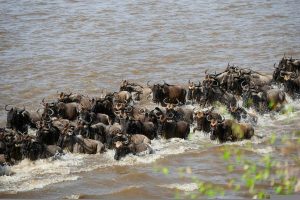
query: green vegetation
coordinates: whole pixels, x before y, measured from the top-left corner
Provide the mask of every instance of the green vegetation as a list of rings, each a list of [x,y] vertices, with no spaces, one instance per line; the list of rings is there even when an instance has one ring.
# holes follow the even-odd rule
[[[216,183],[211,183],[200,180],[192,175],[191,179],[197,186],[198,190],[196,191],[183,193],[178,190],[175,195],[175,198],[180,199],[196,199],[200,197],[209,198],[214,198],[226,195],[227,192],[240,192],[242,196],[249,198],[263,199],[268,198],[272,195],[288,195],[292,194],[296,191],[295,187],[300,180],[298,180],[292,169],[299,170],[300,162],[300,131],[295,131],[290,136],[284,135],[279,138],[274,134],[262,143],[267,147],[276,148],[275,156],[269,153],[258,154],[260,158],[251,159],[251,156],[245,156],[245,152],[253,150],[258,147],[249,142],[242,148],[236,145],[225,145],[221,147],[220,157],[226,164],[226,169],[229,179],[227,180],[227,184],[221,186]],[[178,169],[178,172],[181,177],[187,174],[191,177],[192,171],[190,167]],[[171,171],[166,167],[161,168],[156,168],[156,170],[167,176]],[[236,177],[238,173],[240,176]]]

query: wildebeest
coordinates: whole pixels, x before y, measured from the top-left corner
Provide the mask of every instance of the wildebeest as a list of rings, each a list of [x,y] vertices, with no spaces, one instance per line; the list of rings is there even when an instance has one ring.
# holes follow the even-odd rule
[[[43,120],[44,121],[39,122],[38,129],[36,133],[37,141],[41,142],[43,144],[48,145],[52,145],[56,144],[58,140],[60,135],[60,131],[57,127],[53,126],[52,122],[51,120],[47,121]]]
[[[284,88],[285,92],[291,96],[292,98],[299,97],[300,93],[300,76],[297,76],[295,72],[281,72],[280,76],[283,77],[284,81],[283,80]]]
[[[194,110],[192,109],[180,107],[178,107],[179,103],[175,104],[174,104],[167,102],[164,99],[164,103],[166,104],[166,113],[164,113],[168,116],[172,115],[174,120],[176,121],[180,121],[181,120],[185,121],[190,124],[194,123],[193,122],[193,112]]]
[[[285,70],[283,71],[294,72],[298,74],[300,69],[300,60],[296,59],[291,58],[293,57],[288,58],[284,55],[280,62],[279,61],[278,68]]]
[[[113,141],[112,141],[115,136],[123,134],[122,133],[122,127],[119,123],[115,123],[111,125],[108,125],[106,128],[106,144],[107,148],[111,149],[113,146]]]
[[[75,135],[72,133],[63,133],[65,134],[61,134],[59,139],[58,142],[58,146],[62,148],[62,149],[66,149],[71,152],[74,153],[83,153],[90,154],[103,153],[104,151],[104,145],[99,141],[85,138],[80,135]]]
[[[221,88],[219,83],[217,79],[206,77],[207,78],[203,80],[203,97],[202,104],[205,106],[213,104],[215,102],[219,102],[228,106],[231,104],[229,103],[236,104],[237,101],[234,95],[228,92]]]
[[[117,93],[114,93],[114,101],[123,102],[125,102],[125,104],[129,104],[132,100],[132,96],[130,92],[126,91],[121,91]]]
[[[58,116],[63,118],[66,119],[70,120],[74,120],[78,117],[79,109],[79,104],[77,103],[67,103],[59,102],[58,104],[57,102],[56,109],[58,113]]]
[[[230,105],[229,112],[233,118],[237,120],[239,123],[242,120],[246,120],[250,122],[252,124],[256,124],[257,122],[257,116],[256,116],[253,114],[247,112],[244,108],[239,106],[240,105],[234,106],[235,105]]]
[[[151,142],[146,136],[138,134],[136,134],[131,136],[127,135],[123,135],[120,139],[116,138],[115,142],[114,140],[115,148],[115,154],[114,159],[116,160],[120,160],[121,158],[126,156],[126,155],[131,153],[135,155],[142,152],[153,153],[153,151],[150,145],[152,143]]]
[[[6,127],[20,132],[23,133],[27,133],[28,131],[28,126],[31,125],[30,113],[29,112],[24,109],[26,108],[21,109],[16,107],[11,107],[10,109],[6,108],[9,106],[7,105],[6,104],[5,109],[8,113],[7,114],[7,120]]]
[[[100,122],[105,124],[108,125],[110,124],[110,120],[108,115],[100,113],[95,114],[94,112],[91,112],[87,110],[83,109],[82,108],[79,112],[78,119],[83,122],[85,123],[83,124],[89,124],[89,125],[93,124],[100,123]]]
[[[210,124],[210,120],[215,119],[221,120],[222,118],[220,114],[214,111],[214,107],[213,107],[209,109],[204,111],[196,111],[194,114],[194,119],[196,122],[196,126],[193,130],[194,133],[196,130],[206,132],[204,133],[209,133],[211,130]]]
[[[228,119],[224,120],[218,120],[212,119],[211,122],[211,137],[209,137],[213,140],[218,139],[222,144],[222,142],[231,141],[236,141],[246,139],[251,139],[251,138],[254,134],[254,129],[250,124],[242,123],[238,123],[233,120]]]
[[[174,120],[172,115],[170,116],[161,116],[160,118],[160,122],[162,125],[162,137],[166,139],[175,138],[179,138],[186,139],[188,136],[190,132],[190,126],[187,122],[183,121],[176,121]]]
[[[193,105],[194,102],[200,103],[201,98],[203,94],[202,90],[202,86],[200,82],[199,83],[197,86],[194,82],[190,82],[190,81],[189,79],[188,85],[187,100],[191,101]]]
[[[108,94],[103,98],[102,98],[95,100],[94,104],[91,110],[93,113],[97,114],[99,113],[108,115],[110,120],[111,120],[111,123],[114,123],[115,119],[114,107],[113,100],[113,94]]]
[[[140,134],[144,135],[151,139],[154,139],[157,135],[157,128],[155,124],[153,122],[149,121],[145,122],[146,121],[137,120],[131,117],[127,116],[126,118],[122,118],[120,121],[122,128],[123,135],[124,134],[130,134],[128,135]]]
[[[186,91],[182,86],[176,85],[172,85],[165,83],[161,85],[162,84],[155,84],[152,86],[150,86],[147,82],[147,85],[151,88],[153,96],[153,102],[162,104],[164,107],[165,105],[163,101],[164,99],[168,99],[170,102],[171,103],[177,103],[178,101],[183,104],[185,104],[186,100]]]
[[[25,141],[19,146],[21,146],[21,150],[22,158],[27,158],[33,161],[40,159],[45,159],[53,156],[58,153],[58,154],[62,154],[62,152],[61,148],[55,145],[46,145],[38,141],[27,141],[29,140]]]
[[[253,107],[258,111],[262,113],[268,111],[278,110],[287,102],[285,93],[282,90],[274,88],[276,89],[259,90],[255,87],[250,86],[246,87],[244,85],[244,91],[242,96],[243,100],[243,106],[247,108],[252,107]]]

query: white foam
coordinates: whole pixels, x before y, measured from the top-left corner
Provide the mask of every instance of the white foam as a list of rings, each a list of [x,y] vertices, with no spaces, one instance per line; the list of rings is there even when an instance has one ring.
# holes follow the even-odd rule
[[[181,190],[187,192],[191,192],[198,189],[198,185],[195,183],[173,183],[175,184],[170,184],[160,185],[160,187],[163,187],[171,189],[176,189]]]
[[[251,140],[247,140],[235,142],[231,142],[220,144],[216,141],[211,141],[208,134],[197,131],[195,133],[191,133],[187,140],[175,138],[169,140],[161,139],[152,140],[151,145],[154,151],[154,154],[146,154],[134,155],[130,154],[118,161],[114,159],[115,150],[108,150],[103,154],[90,155],[84,154],[66,154],[56,159],[48,158],[50,159],[40,160],[33,162],[28,160],[24,160],[15,166],[9,167],[0,167],[0,174],[4,175],[0,177],[0,185],[4,185],[0,188],[0,192],[4,191],[9,192],[27,191],[44,187],[50,184],[66,181],[76,180],[81,177],[77,173],[90,171],[101,168],[113,166],[122,166],[153,163],[157,160],[165,157],[169,155],[180,154],[190,150],[195,150],[205,148],[203,144],[226,145],[236,145],[245,146],[250,143],[258,144],[266,140],[271,136],[270,127],[274,127],[277,126],[277,120],[295,119],[300,114],[300,106],[299,101],[290,101],[285,107],[293,106],[293,111],[287,114],[275,113],[271,119],[270,114],[258,115],[258,123],[255,127],[255,134],[258,135],[264,136],[264,138],[253,137]],[[165,185],[164,187],[175,188],[185,191],[192,191],[198,188],[195,183],[178,184]],[[273,152],[273,148],[269,146],[263,148],[249,149],[259,154],[267,154]],[[217,110],[224,110],[224,107],[216,107]],[[256,113],[251,109],[247,109],[248,112]],[[67,198],[76,198],[78,197],[73,195]],[[228,118],[228,113],[224,113],[226,118]],[[35,134],[35,131],[30,131],[30,134]],[[194,108],[194,106],[189,105],[188,108]],[[193,126],[191,126],[191,130],[193,130]]]
[[[260,154],[268,154],[272,152],[273,152],[273,148],[270,146],[268,146],[264,148],[260,148],[252,149],[252,151]]]
[[[67,196],[64,198],[69,199],[80,199],[81,196],[77,194],[72,194],[74,195]]]

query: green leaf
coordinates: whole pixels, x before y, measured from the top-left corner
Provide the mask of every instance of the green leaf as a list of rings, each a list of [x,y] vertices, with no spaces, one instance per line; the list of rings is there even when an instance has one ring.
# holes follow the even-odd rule
[[[209,189],[206,193],[207,196],[210,197],[210,198],[215,197],[216,193],[213,189]]]
[[[280,194],[282,191],[282,186],[278,186],[278,188],[277,186],[275,190],[276,194]]]
[[[258,181],[262,180],[263,178],[262,172],[260,172],[256,175],[255,179]]]
[[[256,173],[256,168],[257,170],[256,165],[255,163],[251,165],[249,170],[250,170],[251,173],[254,174]]]
[[[167,167],[163,167],[165,168],[162,168],[162,172],[164,175],[168,175],[169,173],[169,169]]]
[[[194,193],[190,195],[190,199],[196,199],[197,198],[197,194]]]
[[[223,159],[226,161],[228,161],[231,156],[230,152],[228,151],[224,151],[223,155]]]
[[[238,184],[236,185],[234,190],[237,191],[239,191],[241,186]]]
[[[260,191],[257,195],[258,199],[265,199],[266,195],[265,192]]]
[[[275,134],[273,133],[270,139],[270,144],[274,144],[275,143],[277,138]]]
[[[263,174],[263,179],[266,180],[269,178],[270,174],[270,170],[265,170]]]
[[[230,172],[232,172],[234,170],[234,166],[232,165],[228,165],[227,167],[227,171]]]

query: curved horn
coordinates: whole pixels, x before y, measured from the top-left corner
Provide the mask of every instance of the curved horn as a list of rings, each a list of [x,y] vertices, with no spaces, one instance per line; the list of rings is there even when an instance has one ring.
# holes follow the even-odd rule
[[[292,72],[290,76],[291,79],[296,79],[297,78],[297,74],[294,72]]]
[[[157,117],[161,116],[156,112],[155,115]]]
[[[216,120],[221,123],[225,121],[225,119],[222,115],[221,118],[221,120]]]
[[[91,124],[93,120],[91,116],[90,119],[87,124]]]
[[[42,103],[45,107],[46,103],[44,102],[45,98],[42,99]]]
[[[45,121],[49,123],[52,121],[50,117],[49,115],[49,117],[48,118],[50,119]]]
[[[283,71],[280,71],[280,77],[284,78],[285,74],[284,76]]]
[[[123,107],[122,106],[121,103],[117,103],[115,106],[116,109],[119,110]]]
[[[165,104],[169,104],[166,102],[167,98],[165,98],[164,100],[163,98],[163,103]]]
[[[132,112],[133,108],[131,107],[126,107],[126,112]],[[129,108],[131,109],[128,109]]]
[[[218,81],[214,79],[213,83],[217,83],[216,84],[212,84],[212,86],[218,87],[219,86],[219,82]]]
[[[175,114],[171,112],[171,113],[168,114],[167,118],[169,119],[173,119],[174,115]]]
[[[117,117],[118,116],[120,115],[120,111],[114,111],[114,113]]]
[[[172,105],[178,106],[180,104],[180,100],[179,102],[178,98],[176,98],[177,103]]]
[[[242,81],[241,84],[242,89],[246,91],[249,90],[249,85],[250,84],[248,84],[244,81]],[[248,87],[246,87],[247,85]]]
[[[206,117],[207,121],[211,122],[209,121],[211,121],[211,117],[209,113]]]
[[[127,145],[131,142],[130,141],[129,137],[122,137],[126,140],[124,140],[124,144]]]
[[[23,108],[21,111],[22,115],[25,110],[26,110],[24,105]]]
[[[150,83],[149,85],[150,81],[151,80],[147,81],[147,86],[150,87],[151,87]]]
[[[235,67],[234,69],[234,73],[235,72],[240,74],[241,70],[237,67]]]
[[[48,109],[50,110],[47,111],[48,113],[47,113],[50,117],[54,115],[54,113],[53,109],[49,108]],[[49,111],[50,111],[50,113],[48,112]]]
[[[276,69],[277,67],[276,68],[276,64],[275,62],[273,67]]]
[[[5,105],[5,109],[6,111],[10,111],[11,110],[6,108],[10,105]]]
[[[144,108],[141,108],[139,111],[139,113],[144,114],[146,112]]]

